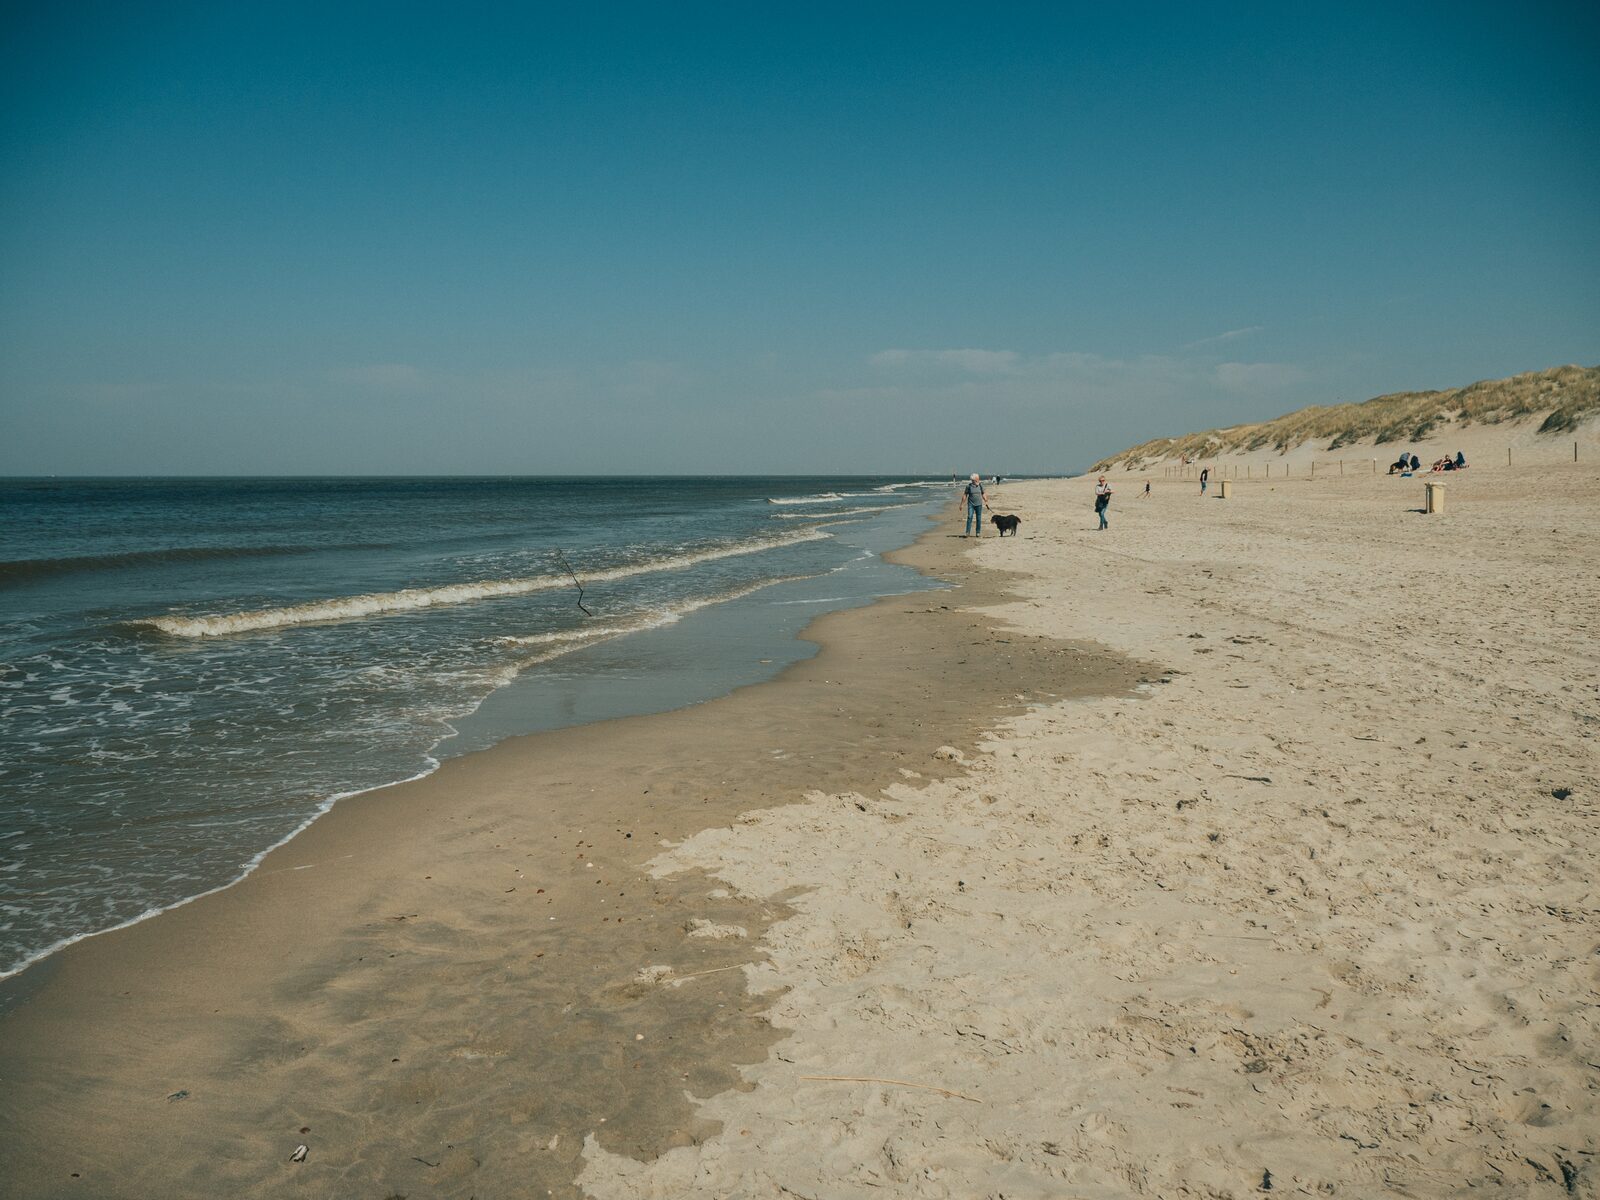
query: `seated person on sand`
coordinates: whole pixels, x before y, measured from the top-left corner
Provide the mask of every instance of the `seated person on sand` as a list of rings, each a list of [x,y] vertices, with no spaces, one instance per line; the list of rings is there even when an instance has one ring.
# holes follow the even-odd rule
[[[1452,460],[1441,458],[1433,463],[1431,470],[1434,472],[1440,472],[1446,469],[1446,464]]]
[[[1454,469],[1464,469],[1467,465],[1466,461],[1464,457],[1464,453],[1458,450],[1454,460]]]

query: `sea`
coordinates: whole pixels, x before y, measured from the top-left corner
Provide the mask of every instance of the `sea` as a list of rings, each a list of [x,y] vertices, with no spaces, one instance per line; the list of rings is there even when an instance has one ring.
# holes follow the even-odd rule
[[[697,703],[761,680],[816,650],[798,635],[816,614],[938,585],[882,556],[913,541],[954,492],[947,482],[907,477],[515,478],[0,479],[0,978],[72,942],[149,916],[235,882],[340,798],[431,773],[444,760],[520,734]]]

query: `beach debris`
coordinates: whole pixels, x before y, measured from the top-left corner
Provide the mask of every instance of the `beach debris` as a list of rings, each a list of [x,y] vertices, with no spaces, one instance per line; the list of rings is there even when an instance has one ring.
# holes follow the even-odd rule
[[[662,964],[655,964],[640,968],[633,977],[635,982],[647,984],[659,984],[671,979],[675,974],[673,966]]]
[[[307,1144],[302,1143],[298,1145],[290,1157],[290,1161],[298,1163],[302,1162],[306,1159],[309,1149]]]
[[[168,1102],[176,1102],[184,1100],[190,1096],[190,1092],[186,1089],[181,1089],[170,1094],[165,1097]]]
[[[1552,790],[1551,794],[1553,798],[1564,802],[1572,796],[1572,790],[1564,787],[1559,787]]]
[[[728,924],[721,924],[702,918],[693,918],[685,926],[688,937],[719,940],[748,938],[748,932],[744,927]]]
[[[574,571],[568,562],[564,553],[560,548],[556,548],[555,553],[563,567],[572,579],[577,591],[577,606],[588,616],[593,617],[594,613],[583,603],[583,589]]]
[[[801,1075],[800,1080],[865,1083],[872,1083],[931,1091],[949,1097],[975,1103],[982,1103],[980,1099],[938,1086],[909,1081],[877,1077],[842,1076],[832,1075]]]
[[[1262,1179],[1258,1190],[1263,1191],[1269,1191],[1273,1189],[1271,1170],[1264,1169]]]
[[[962,751],[952,746],[942,745],[933,752],[932,756],[935,760],[960,763],[964,761],[965,756]]]

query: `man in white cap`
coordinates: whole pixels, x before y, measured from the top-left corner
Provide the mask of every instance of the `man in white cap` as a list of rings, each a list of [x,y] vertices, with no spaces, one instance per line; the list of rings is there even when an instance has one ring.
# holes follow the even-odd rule
[[[987,501],[980,475],[973,473],[963,490],[967,507],[966,536],[982,536],[983,511]]]

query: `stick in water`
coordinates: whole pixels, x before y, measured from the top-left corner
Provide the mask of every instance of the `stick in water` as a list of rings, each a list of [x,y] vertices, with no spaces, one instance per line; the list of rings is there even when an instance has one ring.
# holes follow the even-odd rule
[[[907,1081],[875,1077],[836,1076],[832,1075],[801,1075],[800,1079],[804,1080],[869,1083],[885,1084],[935,1092],[942,1095],[975,1103],[983,1103],[976,1098],[954,1091],[936,1086]]]
[[[593,612],[587,608],[583,601],[583,590],[580,582],[561,549],[557,548],[555,552],[562,565],[573,581],[578,593],[577,605],[587,616],[594,617]]]

